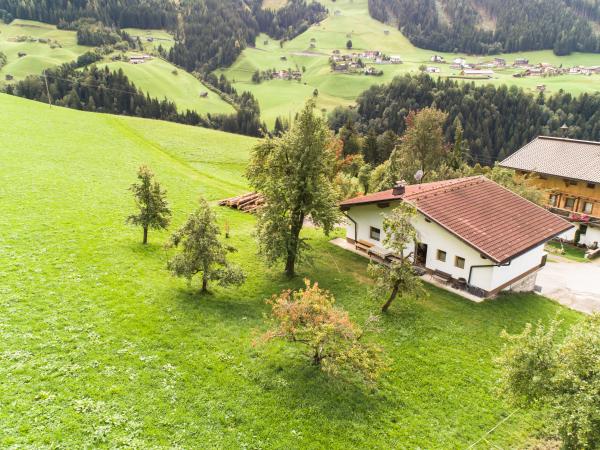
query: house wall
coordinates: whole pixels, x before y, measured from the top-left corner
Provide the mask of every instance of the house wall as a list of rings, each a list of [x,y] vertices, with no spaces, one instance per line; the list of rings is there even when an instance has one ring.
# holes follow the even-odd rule
[[[522,255],[517,257],[512,260],[509,266],[494,267],[492,270],[492,282],[493,290],[513,280],[516,276],[527,272],[535,267],[539,267],[545,254],[544,247],[544,243],[527,252]]]
[[[581,235],[579,243],[587,246],[591,248],[596,243],[600,246],[600,228],[591,226],[588,225],[586,233]]]
[[[506,283],[535,268],[540,266],[544,252],[544,246],[541,245],[514,259],[508,267],[493,267],[495,263],[484,257],[477,251],[457,237],[434,222],[429,221],[419,212],[414,219],[413,224],[418,234],[418,241],[427,245],[426,268],[433,271],[437,270],[450,274],[454,279],[463,278],[468,281],[471,266],[492,266],[474,268],[471,275],[470,284],[488,292],[494,291]],[[383,229],[384,215],[390,213],[394,206],[393,202],[388,208],[379,208],[376,204],[356,206],[351,208],[347,213],[357,224],[356,233],[356,240],[363,240],[382,247],[385,237]],[[378,242],[370,237],[370,226],[381,229],[381,238]],[[355,224],[349,221],[347,227],[347,238],[355,240]],[[457,267],[454,260],[457,256],[465,259],[464,268]],[[438,261],[437,254],[438,250],[446,251],[446,261]],[[413,244],[405,252],[405,257],[414,251]]]
[[[592,202],[593,204],[591,216],[600,218],[600,184],[593,184],[594,188],[588,187],[588,182],[572,180],[575,184],[566,183],[564,178],[549,175],[547,176],[539,175],[545,177],[533,180],[534,184],[540,187],[548,192],[546,201],[547,205],[571,212],[583,214],[584,206],[585,202]],[[567,198],[575,198],[575,204],[572,209],[566,208],[565,203]],[[556,204],[550,204],[550,195],[558,193],[558,198]]]

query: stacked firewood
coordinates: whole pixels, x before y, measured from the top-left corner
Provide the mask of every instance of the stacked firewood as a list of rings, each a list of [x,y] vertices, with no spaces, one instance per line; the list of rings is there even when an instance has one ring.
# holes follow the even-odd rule
[[[245,212],[253,213],[264,204],[264,199],[263,195],[259,193],[253,192],[254,193],[249,193],[239,196],[223,200],[219,202],[219,206],[225,206]]]

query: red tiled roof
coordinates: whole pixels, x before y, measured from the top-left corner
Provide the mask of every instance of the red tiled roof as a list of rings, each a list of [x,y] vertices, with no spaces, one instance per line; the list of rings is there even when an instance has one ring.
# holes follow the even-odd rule
[[[451,186],[469,179],[470,178],[462,178],[458,179],[449,180],[413,185],[407,185],[405,189],[405,194],[401,195],[393,195],[393,189],[361,196],[347,200],[341,203],[340,206],[344,207],[353,205],[374,203],[387,202],[396,200],[400,200],[404,197],[415,194],[429,192],[438,189]]]
[[[363,204],[401,200],[414,204],[421,213],[444,228],[493,261],[501,263],[511,259],[571,228],[570,223],[482,176],[405,187],[405,193],[400,196],[394,196],[391,190],[344,201],[341,206],[346,208]]]

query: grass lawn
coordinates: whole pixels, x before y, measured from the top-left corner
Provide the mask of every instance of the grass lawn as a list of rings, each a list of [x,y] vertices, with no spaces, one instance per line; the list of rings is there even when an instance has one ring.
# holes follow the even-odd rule
[[[446,77],[459,75],[458,71],[449,68],[449,64],[431,64],[430,59],[436,52],[414,47],[402,33],[393,27],[370,18],[367,7],[367,0],[321,0],[330,12],[330,16],[321,23],[313,26],[306,32],[280,47],[280,43],[263,35],[256,39],[256,48],[247,48],[232,66],[219,72],[224,72],[240,91],[249,90],[259,99],[263,118],[271,127],[277,116],[287,117],[295,114],[303,100],[311,96],[316,87],[319,91],[319,107],[329,110],[338,105],[352,104],[358,95],[373,84],[387,83],[397,75],[408,73],[417,74],[421,65],[434,65],[441,69],[440,76]],[[391,55],[400,55],[404,64],[376,66],[384,70],[384,75],[380,77],[331,73],[328,58],[336,48],[346,53],[346,41],[352,39],[353,51],[370,50],[379,50]],[[496,71],[494,78],[475,81],[481,83],[517,85],[535,94],[537,85],[546,84],[546,93],[553,93],[561,89],[575,94],[600,91],[600,76],[568,75],[550,78],[529,77],[517,79],[513,77],[518,70],[508,68]],[[524,57],[535,63],[546,62],[564,66],[587,65],[600,65],[600,54],[574,54],[564,57],[556,57],[551,50],[500,55],[510,64],[517,58]],[[295,82],[267,81],[257,85],[250,81],[255,70],[298,68],[306,67],[302,85]],[[443,56],[449,62],[458,57],[465,57],[469,63],[491,61],[494,57],[472,56],[464,54],[436,53]],[[311,39],[315,39],[315,49],[310,47]]]
[[[51,67],[75,60],[79,56],[92,48],[77,45],[76,32],[71,31],[59,30],[54,26],[38,22],[22,20],[15,20],[9,25],[0,22],[0,50],[6,54],[9,63],[0,70],[0,85],[4,84],[6,75],[11,75],[17,80],[23,79],[28,75],[40,75],[45,68]],[[51,48],[50,43],[41,43],[36,40],[41,38],[50,40],[54,43],[58,42],[61,47]],[[23,36],[34,38],[37,42],[17,42],[16,37]],[[19,51],[28,54],[22,58],[18,57]]]
[[[550,241],[547,245],[547,249],[549,253],[559,255],[571,260],[578,262],[590,262],[590,260],[585,258],[585,249],[572,245],[568,243],[561,243],[557,241]]]
[[[180,112],[188,109],[196,111],[201,114],[231,114],[235,112],[233,107],[207,88],[204,84],[191,74],[181,69],[177,68],[169,62],[156,58],[143,64],[134,65],[127,62],[111,62],[106,65],[112,70],[122,69],[126,75],[138,88],[154,97],[161,99],[166,98],[175,102]],[[200,97],[201,92],[208,92],[208,97]],[[176,70],[177,74],[172,73]]]
[[[317,230],[306,231],[314,247],[315,264],[301,266],[299,278],[288,282],[278,270],[267,269],[256,256],[254,217],[219,207],[219,221],[231,223],[231,243],[240,250],[232,258],[246,269],[249,281],[239,289],[215,289],[211,296],[199,297],[197,283],[190,287],[165,271],[166,253],[162,246],[169,233],[151,233],[148,247],[140,246],[141,232],[123,223],[134,206],[127,188],[135,179],[135,171],[142,162],[152,167],[168,193],[174,214],[173,230],[183,222],[201,193],[212,202],[248,189],[240,175],[255,140],[176,124],[66,110],[0,94],[0,121],[12,126],[0,128],[0,139],[3,158],[0,168],[0,338],[0,447],[78,447],[329,448],[466,448],[513,410],[502,403],[495,389],[498,374],[492,362],[501,347],[500,330],[520,331],[526,323],[562,317],[565,326],[578,322],[582,316],[536,295],[512,295],[478,305],[430,287],[428,297],[405,309],[396,304],[382,322],[382,333],[375,337],[384,347],[392,365],[376,389],[330,380],[311,367],[297,348],[282,345],[254,348],[251,341],[264,327],[265,299],[287,287],[301,286],[303,276],[319,281],[359,323],[378,308],[367,298],[366,260],[331,245]],[[496,430],[481,447],[519,447],[545,423],[542,416],[520,410]]]

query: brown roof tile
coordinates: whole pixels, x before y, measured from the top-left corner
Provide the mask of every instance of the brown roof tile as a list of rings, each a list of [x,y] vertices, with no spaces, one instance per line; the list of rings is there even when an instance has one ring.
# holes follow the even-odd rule
[[[483,176],[480,176],[419,185],[407,186],[404,195],[394,196],[391,190],[368,195],[345,201],[340,205],[345,208],[364,204],[401,200],[407,201],[415,205],[420,212],[492,260],[498,263],[507,261],[571,228],[571,224],[546,210],[530,202]]]
[[[595,183],[600,183],[600,142],[586,141],[540,136],[529,143],[499,164],[503,167],[579,180]]]

